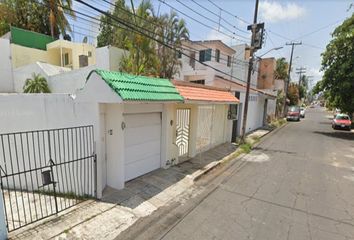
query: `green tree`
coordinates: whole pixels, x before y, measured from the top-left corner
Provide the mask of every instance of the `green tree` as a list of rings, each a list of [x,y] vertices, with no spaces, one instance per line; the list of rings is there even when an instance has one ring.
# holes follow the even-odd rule
[[[335,30],[332,34],[332,39],[326,47],[325,51],[322,55],[322,69],[324,72],[323,78],[321,82],[316,84],[315,92],[324,91],[326,99],[331,102],[331,105],[342,110],[342,111],[350,114],[354,113],[354,59],[354,13],[352,16],[347,19],[339,26]]]
[[[49,93],[51,92],[48,85],[47,81],[44,77],[39,74],[32,73],[32,78],[30,78],[26,79],[23,89],[24,91],[24,93]]]
[[[75,18],[75,13],[72,9],[72,0],[44,0],[45,5],[48,7],[49,11],[49,17],[51,36],[53,37],[57,37],[60,33],[64,36],[67,32],[67,31],[71,32],[71,28],[69,23],[65,15],[66,14],[71,16]]]
[[[299,90],[298,85],[292,82],[292,83],[289,84],[288,89],[288,97],[290,101],[289,105],[297,105],[299,102]]]
[[[138,75],[149,75],[158,76],[159,70],[159,61],[156,50],[156,44],[153,40],[148,37],[134,32],[130,32],[124,40],[126,49],[129,51],[129,55],[124,56],[121,62],[121,69],[122,71]],[[155,19],[153,6],[150,1],[142,1],[138,7],[136,11],[136,17],[133,17],[132,21],[135,26],[140,29],[150,30],[145,33],[153,37],[153,33],[155,29],[155,25],[150,23]]]
[[[123,20],[121,21],[132,24],[133,18],[131,9],[126,5],[124,0],[117,0],[114,7],[113,12],[108,11],[107,14],[111,14],[112,18],[105,15],[102,15],[100,20],[100,32],[97,38],[97,46],[100,47],[111,45],[123,49],[127,49],[126,42],[128,37],[133,31],[126,29],[126,27],[122,25],[118,22],[111,18]]]
[[[101,17],[100,33],[98,37],[98,47],[110,45],[126,50],[130,53],[124,56],[120,64],[120,70],[134,74],[159,76],[161,77],[170,78],[177,73],[181,64],[178,58],[177,52],[163,45],[166,44],[170,45],[177,49],[181,47],[182,41],[189,38],[189,33],[184,20],[178,18],[178,15],[174,12],[156,17],[153,6],[149,0],[142,1],[138,7],[134,10],[126,5],[124,0],[118,0],[115,4],[115,8],[111,14],[113,18],[121,20],[139,29],[143,30],[145,34],[162,42],[163,44],[158,43],[146,36],[134,32],[121,25],[117,22],[106,16]]]
[[[160,61],[160,72],[159,76],[165,78],[172,78],[178,71],[181,66],[181,62],[178,58],[178,52],[163,45],[173,45],[175,48],[180,49],[182,45],[182,41],[189,39],[189,32],[186,26],[184,19],[179,19],[177,13],[171,10],[170,14],[165,14],[158,18],[161,27],[156,29],[159,37],[159,40],[165,44],[163,44],[158,44],[158,53]]]
[[[10,30],[10,26],[13,26],[53,36],[53,37],[58,38],[60,34],[65,35],[66,31],[71,31],[70,25],[66,18],[66,14],[76,17],[72,9],[72,0],[30,0],[32,1],[24,0],[4,0],[0,2],[0,35],[4,34]]]
[[[288,76],[288,64],[285,58],[278,58],[276,61],[275,78],[275,79],[279,79],[286,80]]]

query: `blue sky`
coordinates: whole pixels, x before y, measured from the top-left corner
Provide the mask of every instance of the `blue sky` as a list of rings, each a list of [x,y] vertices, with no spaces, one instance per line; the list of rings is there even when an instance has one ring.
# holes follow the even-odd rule
[[[295,47],[292,79],[298,79],[294,69],[302,66],[307,68],[307,75],[312,75],[315,82],[322,78],[319,71],[321,64],[321,59],[320,55],[328,44],[331,38],[330,34],[344,19],[352,14],[354,7],[347,11],[350,4],[354,2],[349,0],[324,0],[320,1],[304,0],[283,1],[277,0],[268,0],[264,1],[260,0],[258,22],[265,22],[265,27],[267,32],[267,36],[265,46],[257,52],[258,57],[274,47],[284,46],[281,50],[271,52],[263,57],[284,57],[289,59],[291,47],[284,44],[290,40],[302,41],[303,45]],[[204,26],[188,17],[181,14],[178,14],[185,19],[190,32],[191,40],[219,39],[224,41],[227,45],[246,42],[249,38],[249,34],[245,33],[248,24],[243,21],[252,22],[255,2],[254,0],[210,0],[222,9],[221,10],[207,0],[193,0],[216,14],[215,15],[202,8],[190,0],[165,0],[166,3],[195,19],[214,28],[214,30]],[[92,29],[79,19],[74,23],[75,32],[75,40],[79,40],[83,36],[78,33],[88,33],[84,28]],[[162,13],[170,12],[170,7],[163,3],[157,0],[151,0],[157,12]],[[100,0],[88,0],[89,3],[103,9],[107,9],[109,5]],[[77,10],[95,15],[93,10],[89,10],[75,2],[74,6]],[[230,25],[222,20],[219,26],[219,19],[216,15],[220,16],[228,22],[233,24],[242,31],[235,29]],[[230,36],[236,37],[241,36],[239,40],[233,40]],[[223,10],[229,11],[239,18],[232,16]],[[139,4],[141,0],[134,0],[135,5]],[[95,34],[98,30],[92,30],[91,35]],[[234,35],[227,30],[236,31]],[[130,4],[130,0],[126,0],[126,4]],[[220,33],[218,29],[228,35]],[[205,18],[203,16],[210,18],[212,21]],[[190,9],[182,5],[187,5]],[[195,13],[192,9],[200,14]]]

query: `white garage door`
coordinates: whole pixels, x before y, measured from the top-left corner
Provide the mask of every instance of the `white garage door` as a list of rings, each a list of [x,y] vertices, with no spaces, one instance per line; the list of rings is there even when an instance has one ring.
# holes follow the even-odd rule
[[[124,115],[124,120],[126,125],[125,132],[125,180],[127,181],[147,173],[160,167],[160,156],[161,134],[161,113],[144,113],[142,114],[128,114]]]

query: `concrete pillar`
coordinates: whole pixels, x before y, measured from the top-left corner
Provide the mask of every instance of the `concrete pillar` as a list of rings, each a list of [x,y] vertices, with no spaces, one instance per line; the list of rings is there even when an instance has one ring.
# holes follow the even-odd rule
[[[5,220],[5,213],[3,200],[1,190],[0,191],[0,240],[4,240],[8,239],[7,230]]]

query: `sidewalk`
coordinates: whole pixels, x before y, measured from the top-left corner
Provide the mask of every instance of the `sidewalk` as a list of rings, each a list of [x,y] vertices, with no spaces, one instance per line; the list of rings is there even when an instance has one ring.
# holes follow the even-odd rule
[[[136,222],[140,218],[148,216],[162,206],[166,206],[177,202],[182,204],[189,199],[199,194],[204,190],[203,187],[195,185],[194,182],[201,176],[215,167],[236,150],[238,146],[228,143],[216,147],[176,166],[166,169],[159,169],[126,183],[126,187],[122,190],[116,190],[108,187],[104,191],[103,197],[100,201],[90,200],[86,201],[58,215],[47,219],[40,223],[31,225],[13,232],[9,234],[10,239],[113,239]],[[258,130],[248,135],[252,139],[258,138],[267,134],[270,130]]]

